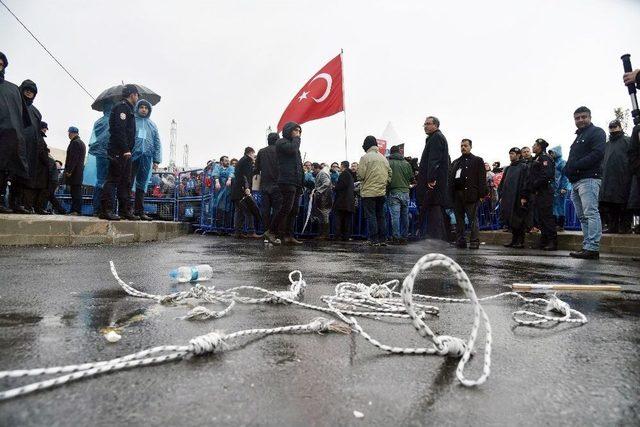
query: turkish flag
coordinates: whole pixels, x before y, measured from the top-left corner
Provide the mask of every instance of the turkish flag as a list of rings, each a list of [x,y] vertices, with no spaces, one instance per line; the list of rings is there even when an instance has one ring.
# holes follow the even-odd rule
[[[338,55],[317,72],[300,90],[292,100],[284,112],[277,126],[278,132],[282,131],[284,124],[291,121],[301,124],[310,121],[331,116],[339,112],[344,111],[342,66],[341,55]]]

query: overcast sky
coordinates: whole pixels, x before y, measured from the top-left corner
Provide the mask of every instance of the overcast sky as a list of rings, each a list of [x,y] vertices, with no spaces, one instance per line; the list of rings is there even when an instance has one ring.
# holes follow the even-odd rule
[[[364,137],[370,134],[380,137],[388,122],[392,122],[409,155],[419,156],[425,143],[422,124],[426,115],[438,116],[453,159],[459,155],[458,143],[463,136],[474,140],[474,152],[489,161],[506,159],[509,147],[529,145],[539,136],[568,150],[574,130],[572,112],[583,103],[592,109],[594,123],[605,128],[616,106],[629,107],[628,95],[622,84],[621,54],[630,53],[635,67],[640,67],[640,0],[558,0],[362,1],[191,1],[173,2],[122,0],[98,1],[76,0],[3,0],[94,95],[122,81],[145,84],[163,97],[151,115],[161,131],[165,164],[169,156],[169,131],[171,119],[178,121],[178,165],[182,165],[182,146],[189,143],[191,167],[223,154],[240,157],[245,146],[264,147],[266,127],[275,126],[292,97],[323,65],[343,50],[349,151],[348,160],[357,160],[363,153],[361,147]],[[10,59],[5,78],[17,84],[29,77],[39,85],[36,103],[50,127],[48,143],[66,149],[66,128],[76,124],[87,143],[93,124],[101,114],[90,109],[91,100],[4,9],[0,7],[0,48]],[[338,161],[344,158],[344,115],[340,114],[303,125],[303,150],[312,161]]]

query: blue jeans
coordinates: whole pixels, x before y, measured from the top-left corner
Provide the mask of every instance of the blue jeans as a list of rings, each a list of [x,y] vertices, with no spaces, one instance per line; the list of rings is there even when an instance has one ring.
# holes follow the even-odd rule
[[[93,199],[93,212],[96,213],[100,212],[101,208],[101,202],[102,188],[106,179],[108,173],[109,165],[109,157],[96,157],[96,183],[94,188]]]
[[[601,183],[601,179],[589,178],[585,178],[574,183],[571,198],[574,205],[577,216],[580,221],[583,233],[583,249],[591,251],[599,251],[602,231],[601,220],[598,208],[598,201]]]
[[[380,196],[378,197],[362,197],[362,204],[366,220],[368,237],[369,241],[380,243],[386,241],[386,229],[384,208],[385,196]]]
[[[409,193],[394,192],[388,195],[388,205],[390,210],[392,230],[392,238],[399,239],[401,238],[406,239],[408,235],[408,223],[409,217],[408,213]]]

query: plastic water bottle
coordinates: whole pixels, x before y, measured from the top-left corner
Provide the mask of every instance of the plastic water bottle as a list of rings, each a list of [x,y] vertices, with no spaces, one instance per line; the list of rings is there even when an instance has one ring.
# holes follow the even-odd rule
[[[189,282],[209,280],[213,277],[213,271],[211,266],[207,265],[198,265],[196,266],[185,266],[179,267],[173,270],[169,274],[169,276],[175,279],[179,282]]]

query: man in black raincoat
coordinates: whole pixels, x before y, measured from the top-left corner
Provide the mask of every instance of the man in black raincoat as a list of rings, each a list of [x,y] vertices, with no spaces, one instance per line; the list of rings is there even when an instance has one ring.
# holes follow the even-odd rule
[[[503,224],[509,226],[512,233],[512,242],[503,246],[513,248],[523,248],[525,239],[527,210],[526,205],[521,203],[523,192],[526,182],[526,176],[528,172],[528,167],[525,162],[521,157],[521,151],[517,146],[510,149],[509,153],[511,164],[504,169],[503,176],[498,188],[498,193],[500,208],[500,216]]]
[[[522,200],[534,210],[534,216],[538,221],[540,225],[541,237],[539,248],[548,251],[553,251],[557,250],[557,233],[555,219],[553,216],[553,184],[555,180],[555,164],[553,160],[546,152],[548,144],[544,139],[540,138],[535,141],[532,150],[535,155],[529,166],[529,171],[527,175],[527,182],[522,195]]]
[[[299,200],[302,193],[304,175],[300,151],[301,137],[301,126],[294,122],[287,122],[283,128],[282,136],[276,143],[276,150],[278,161],[278,186],[282,195],[282,206],[274,218],[269,229],[264,234],[270,243],[278,245],[284,243],[278,236],[282,237],[285,244],[298,245],[303,243],[293,237],[294,225],[299,209]]]
[[[131,211],[131,185],[132,151],[135,145],[136,127],[134,112],[134,107],[138,100],[139,94],[137,87],[131,84],[126,84],[122,91],[122,100],[114,106],[110,114],[109,121],[110,136],[108,145],[109,165],[109,171],[103,187],[101,198],[101,211],[99,218],[116,221],[122,218],[129,220],[140,220]],[[114,189],[117,189],[117,195],[119,206],[119,215],[114,214],[112,201]]]
[[[602,182],[599,197],[600,208],[603,212],[603,221],[607,226],[602,233],[629,233],[631,225],[631,213],[626,210],[628,201],[632,176],[629,163],[630,138],[624,134],[621,124],[617,119],[609,123],[609,140],[606,144],[604,157],[602,165]]]
[[[450,164],[450,159],[447,140],[439,129],[440,123],[436,117],[430,116],[425,119],[424,129],[427,136],[419,167],[416,190],[417,199],[420,206],[419,217],[419,232],[421,237],[425,235],[424,225],[426,219],[426,235],[435,239],[447,240],[447,233],[445,227],[445,219],[444,209],[451,205],[448,187],[448,176]]]
[[[37,151],[36,176],[32,182],[33,200],[33,206],[36,214],[50,214],[46,210],[47,197],[48,193],[47,189],[48,185],[49,167],[49,149],[44,139],[48,130],[48,126],[46,122],[42,121],[40,123],[40,137],[38,141]]]
[[[28,111],[18,87],[14,84],[5,80],[5,70],[9,64],[6,56],[0,51],[0,213],[9,213],[13,211],[4,205],[4,199],[8,182],[15,177],[22,178],[28,177],[28,165],[26,151],[26,145],[24,137],[24,128],[31,125]],[[20,206],[12,205],[19,212],[25,210]],[[12,193],[14,188],[12,183]]]

